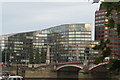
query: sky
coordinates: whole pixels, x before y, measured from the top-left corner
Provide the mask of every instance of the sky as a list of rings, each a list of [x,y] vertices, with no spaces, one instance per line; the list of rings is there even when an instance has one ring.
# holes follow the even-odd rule
[[[64,1],[56,2],[52,1],[34,2],[6,2],[8,1],[0,3],[0,13],[1,11],[0,15],[2,18],[0,20],[0,26],[2,25],[1,29],[0,30],[2,31],[0,31],[2,35],[5,34],[18,33],[23,32],[27,32],[31,31],[40,30],[56,26],[63,24],[67,24],[84,23],[88,23],[93,25],[94,27],[94,21],[95,11],[98,10],[99,6],[99,4],[97,3],[93,4],[90,2],[85,2],[85,0],[80,2],[72,2],[72,0],[68,1]]]

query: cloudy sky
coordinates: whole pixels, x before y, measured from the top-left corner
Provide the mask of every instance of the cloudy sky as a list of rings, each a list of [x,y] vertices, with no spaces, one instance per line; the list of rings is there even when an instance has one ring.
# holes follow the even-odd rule
[[[49,2],[45,1],[47,2],[4,2],[0,7],[0,11],[2,11],[2,19],[0,19],[1,22],[2,20],[2,28],[1,30],[2,34],[7,34],[14,33],[25,32],[37,30],[40,30],[55,26],[63,24],[81,23],[89,23],[94,25],[94,21],[95,11],[98,9],[99,5],[98,3],[93,4],[90,2]],[[1,12],[0,14],[1,16]]]

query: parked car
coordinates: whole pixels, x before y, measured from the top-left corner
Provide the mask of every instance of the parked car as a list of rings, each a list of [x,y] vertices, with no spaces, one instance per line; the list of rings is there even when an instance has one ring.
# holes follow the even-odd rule
[[[23,77],[21,76],[10,76],[6,79],[9,80],[23,80]]]
[[[0,80],[7,80],[7,77],[4,76],[0,76]]]
[[[10,71],[0,71],[1,75],[0,76],[0,80],[23,80],[23,77],[21,76],[19,76],[9,72]]]
[[[2,72],[4,73],[0,75],[0,80],[23,80],[23,77],[22,76],[18,76],[14,74],[8,73],[9,72],[5,73],[7,72]]]
[[[0,62],[0,66],[4,66],[4,63],[2,62]]]

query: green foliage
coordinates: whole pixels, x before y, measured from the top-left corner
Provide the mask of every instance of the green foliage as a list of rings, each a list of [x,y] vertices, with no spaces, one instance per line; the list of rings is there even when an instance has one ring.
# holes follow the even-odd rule
[[[35,51],[35,62],[34,60],[35,64],[39,64],[40,62],[40,57],[39,50],[37,48]]]
[[[33,52],[29,53],[29,63],[32,64],[33,62]]]
[[[99,56],[101,57],[96,58],[94,62],[94,64],[98,64],[103,62],[104,57],[103,56]]]
[[[40,54],[41,58],[41,63],[45,63],[46,61],[46,57],[47,53],[44,49],[43,47],[41,50],[41,56]]]
[[[120,5],[119,5],[115,8],[117,8],[117,12],[120,12]]]
[[[108,20],[108,24],[106,24],[104,25],[110,28],[110,29],[113,28],[114,28],[115,24],[115,20],[114,22],[113,18],[112,18]]]
[[[2,53],[2,62],[5,62],[5,50],[3,50]]]
[[[117,10],[119,13],[120,9],[120,5],[119,4],[120,2],[104,2],[102,3],[105,8],[106,8],[107,12],[106,17],[107,15],[107,17],[111,14],[112,10]]]
[[[118,2],[104,2],[102,3],[104,7],[105,7],[107,12],[106,17],[109,17],[111,14],[112,10],[116,10],[118,14],[120,11],[120,1]],[[111,29],[117,27],[117,30],[115,30],[119,33],[117,34],[120,35],[120,25],[116,23],[115,22],[113,18],[111,18],[108,20],[108,24],[104,24],[107,26]],[[116,25],[118,26],[115,26]]]
[[[108,13],[104,16],[108,16],[107,17],[112,13],[110,12],[106,12]]]
[[[2,52],[2,62],[6,62],[8,63],[10,59],[10,52],[12,52],[8,49],[4,49]],[[5,60],[6,60],[7,61],[5,61]]]
[[[108,39],[104,41],[102,39],[99,44],[100,45],[95,45],[97,46],[93,47],[94,50],[98,50],[102,51],[101,54],[101,56],[97,58],[96,59],[94,63],[94,64],[98,64],[102,62],[103,62],[104,58],[110,55],[112,51],[111,51],[110,47],[106,47],[108,46],[106,45],[110,43],[110,40]]]
[[[109,63],[107,63],[109,64],[105,66],[108,68],[110,68],[116,60],[117,59],[110,59]]]
[[[91,49],[98,50],[104,50],[104,49],[109,42],[110,44],[110,40],[108,39],[105,41],[103,41],[103,38],[98,45],[94,45],[96,46]]]
[[[106,57],[110,55],[112,51],[111,50],[108,46],[106,49],[106,50],[103,51],[102,54],[105,58]]]
[[[109,42],[110,44],[110,39],[108,39],[104,42],[108,44]]]
[[[99,45],[97,45],[92,49],[98,50],[102,50],[102,55],[100,57],[96,58],[95,62],[93,63],[97,64],[101,63],[104,59],[105,57],[110,56],[112,51],[111,50],[109,47],[105,46],[106,45],[110,43],[110,40],[106,40],[105,42],[101,41]],[[103,2],[102,4],[106,9],[107,12],[106,17],[109,17],[111,14],[112,10],[116,10],[118,15],[120,12],[120,1],[118,2]],[[110,69],[108,70],[114,71],[118,71],[116,72],[120,71],[120,60],[114,59],[110,59],[110,60],[107,66],[106,67]],[[108,21],[108,22],[109,23],[104,25],[107,26],[111,29],[117,28],[117,30],[116,30],[118,34],[119,37],[120,33],[120,24],[115,23],[114,19],[112,18],[111,17]]]
[[[118,35],[120,35],[120,23],[119,25],[118,23],[117,28]]]
[[[120,60],[117,60],[117,59],[113,61],[111,66],[110,69],[112,71],[118,71],[119,73],[120,69]]]

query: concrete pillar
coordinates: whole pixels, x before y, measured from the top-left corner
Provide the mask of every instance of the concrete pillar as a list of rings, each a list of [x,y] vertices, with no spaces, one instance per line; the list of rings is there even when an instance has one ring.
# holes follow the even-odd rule
[[[54,65],[54,69],[55,71],[57,67],[55,66],[57,65]]]
[[[50,46],[48,44],[47,51],[46,60],[46,64],[50,64]]]
[[[88,64],[88,60],[84,60],[83,65],[83,70],[84,72],[88,72],[89,65]]]
[[[77,50],[76,53],[77,61],[81,60],[79,58],[79,50]]]

